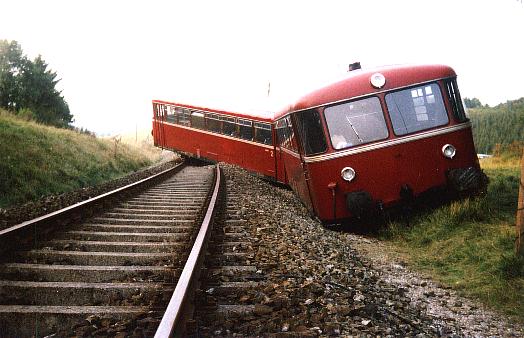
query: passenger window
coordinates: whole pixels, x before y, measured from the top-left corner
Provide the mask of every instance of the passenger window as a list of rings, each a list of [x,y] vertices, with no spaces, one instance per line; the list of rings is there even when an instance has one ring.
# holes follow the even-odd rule
[[[288,116],[278,121],[276,126],[277,132],[277,136],[279,141],[279,145],[284,148],[297,152],[298,152],[298,148],[296,142],[295,136],[292,128],[290,116]]]
[[[387,94],[385,98],[395,134],[398,135],[403,135],[447,124],[449,120],[447,114],[439,87],[436,83],[420,86]]]
[[[222,116],[220,118],[223,122],[223,134],[230,136],[237,136],[235,120],[236,119],[232,117]]]
[[[179,107],[171,107],[175,118],[173,122],[183,125],[188,126],[190,125],[190,112],[188,109]]]
[[[207,129],[213,132],[221,133],[222,128],[221,127],[221,122],[218,115],[214,114],[206,114],[207,122]]]
[[[165,108],[166,116],[166,120],[167,122],[176,123],[175,108],[174,106],[164,106]]]
[[[239,130],[239,134],[240,138],[247,140],[253,140],[253,125],[252,121],[240,119],[238,119]]]
[[[254,123],[255,131],[255,135],[254,140],[257,142],[269,145],[271,145],[273,142],[272,143],[271,125],[267,123],[256,122]]]
[[[318,154],[327,151],[327,146],[319,114],[317,110],[309,110],[296,113],[297,127],[300,137],[300,141],[305,154],[306,155]]]
[[[367,98],[338,105],[325,108],[324,112],[332,144],[335,149],[344,149],[349,147],[371,142],[384,139],[388,137],[388,132],[383,113],[380,101],[376,96]]]
[[[205,129],[205,125],[204,114],[200,112],[192,112],[191,115],[191,127],[201,129]]]

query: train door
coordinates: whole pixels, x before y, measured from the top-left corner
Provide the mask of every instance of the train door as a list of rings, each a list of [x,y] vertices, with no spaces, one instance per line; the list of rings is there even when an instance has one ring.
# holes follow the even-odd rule
[[[300,155],[296,138],[292,125],[290,115],[277,121],[276,126],[279,148],[279,160],[281,160],[288,183],[309,210],[313,210],[313,208],[305,175],[304,168],[304,164]]]
[[[319,200],[322,198],[318,188],[319,177],[311,174],[310,170],[315,169],[310,167],[311,164],[306,163],[305,157],[318,155],[327,151],[327,145],[319,112],[316,108],[307,110],[294,113],[292,117],[293,125],[297,134],[297,141],[299,145],[299,150],[301,162],[306,183],[310,197],[313,202],[313,207],[318,215],[318,209],[320,206]],[[315,189],[315,184],[317,185],[317,189]]]

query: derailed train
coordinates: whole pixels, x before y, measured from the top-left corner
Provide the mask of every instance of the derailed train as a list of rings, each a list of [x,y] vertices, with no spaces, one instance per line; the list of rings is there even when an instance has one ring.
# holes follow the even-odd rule
[[[275,113],[238,113],[157,100],[153,101],[153,135],[156,146],[182,152],[193,157],[234,164],[291,187],[310,211],[325,223],[336,223],[348,218],[391,207],[433,191],[450,191],[462,194],[473,194],[485,189],[487,178],[480,169],[472,137],[471,124],[465,113],[457,85],[456,74],[452,68],[442,65],[385,66],[370,70],[359,69],[348,72],[345,78],[309,93],[285,109]]]

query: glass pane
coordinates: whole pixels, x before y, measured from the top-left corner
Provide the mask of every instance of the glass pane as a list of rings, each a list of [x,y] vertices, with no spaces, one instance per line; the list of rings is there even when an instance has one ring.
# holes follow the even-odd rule
[[[205,129],[204,113],[194,112],[191,114],[191,125],[193,128],[204,129]]]
[[[175,111],[175,107],[171,106],[164,106],[166,109],[167,114],[166,119],[167,122],[176,123]]]
[[[269,145],[272,145],[271,125],[266,123],[261,123],[255,122],[255,141]]]
[[[386,102],[393,126],[394,131],[396,135],[403,135],[447,124],[448,118],[439,87],[436,83],[432,84],[410,89],[403,90],[386,95]],[[416,91],[417,97],[413,96]]]
[[[220,133],[221,131],[221,123],[218,116],[214,114],[208,114],[206,115],[207,123],[207,129],[211,131]]]
[[[239,129],[239,134],[240,138],[247,140],[252,140],[253,138],[253,134],[252,121],[238,119]]]
[[[459,122],[464,122],[468,120],[466,113],[463,106],[462,101],[457,85],[456,80],[447,80],[446,83],[448,98],[451,104],[454,118]]]
[[[300,135],[300,139],[305,155],[317,154],[326,151],[327,147],[325,137],[323,131],[319,113],[315,110],[310,110],[297,113],[297,122],[298,132]]]
[[[335,149],[342,149],[353,146],[383,139],[388,138],[388,132],[380,102],[376,96],[368,98],[325,108],[324,112],[329,131],[332,144]],[[418,94],[416,91],[411,94]]]

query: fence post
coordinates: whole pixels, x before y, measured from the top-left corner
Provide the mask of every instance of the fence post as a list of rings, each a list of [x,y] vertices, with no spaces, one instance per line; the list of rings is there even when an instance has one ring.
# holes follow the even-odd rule
[[[519,189],[518,204],[517,208],[516,223],[516,230],[517,234],[516,245],[516,255],[524,256],[524,148],[523,150],[521,162],[521,171]]]

